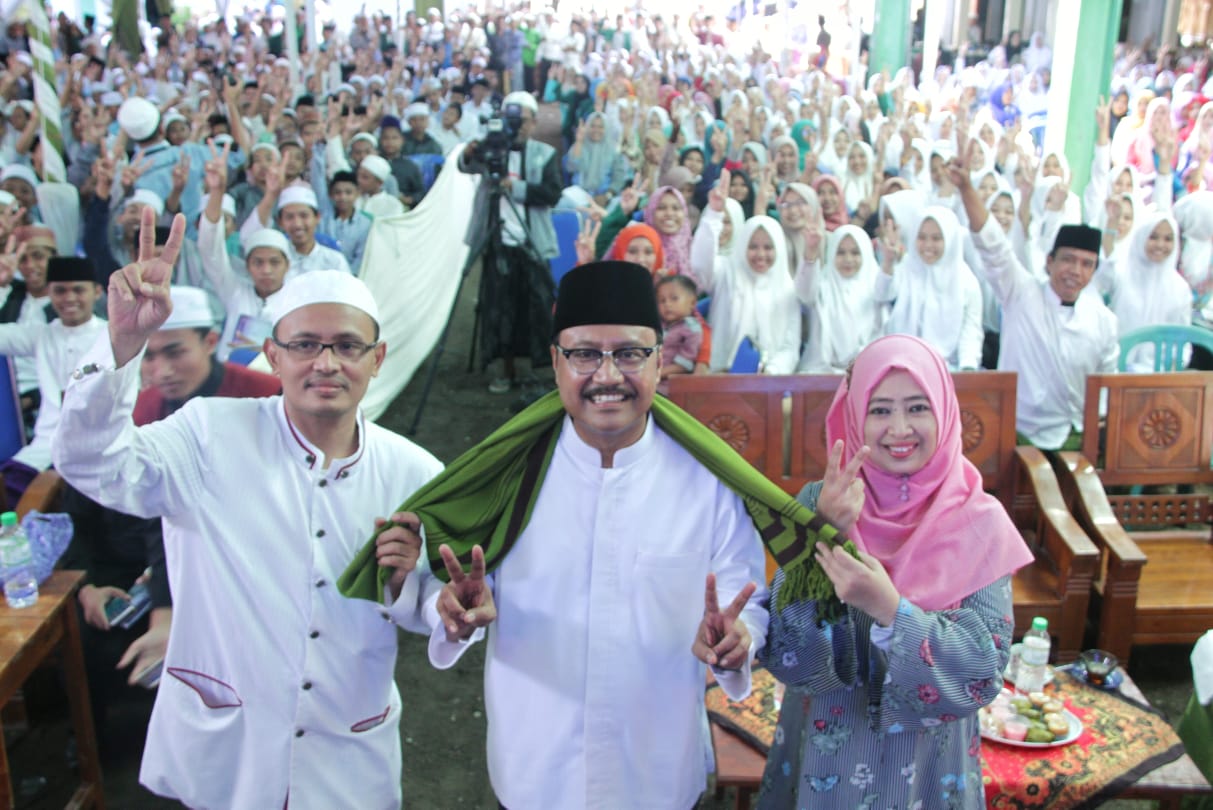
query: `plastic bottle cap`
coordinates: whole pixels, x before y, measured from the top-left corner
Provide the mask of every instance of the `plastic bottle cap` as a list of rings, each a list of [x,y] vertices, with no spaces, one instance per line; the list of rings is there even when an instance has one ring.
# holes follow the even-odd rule
[[[1045,631],[1048,627],[1048,622],[1047,618],[1041,617],[1035,617],[1032,622],[1032,629],[1035,630]]]
[[[5,527],[18,525],[18,517],[16,513],[11,510],[0,515],[0,526],[5,526]]]

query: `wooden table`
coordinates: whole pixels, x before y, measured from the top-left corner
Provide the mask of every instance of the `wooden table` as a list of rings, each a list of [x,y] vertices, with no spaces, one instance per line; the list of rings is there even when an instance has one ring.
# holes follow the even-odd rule
[[[76,592],[85,575],[79,571],[56,571],[41,587],[37,604],[23,609],[12,609],[0,600],[0,708],[8,702],[28,677],[58,648],[64,670],[72,723],[77,745],[81,783],[66,807],[79,808],[90,806],[103,809],[102,778],[90,704],[75,601]],[[0,809],[13,807],[13,791],[3,736],[0,732]]]
[[[712,722],[710,726],[716,762],[716,785],[718,790],[729,787],[736,788],[735,810],[748,810],[759,787],[766,759],[762,754],[733,733]],[[1159,801],[1161,810],[1178,810],[1183,796],[1213,793],[1213,789],[1190,757],[1186,753],[1179,758],[1146,774],[1117,797],[1128,799],[1150,799]],[[1148,705],[1145,696],[1126,673],[1120,691],[1126,696]]]

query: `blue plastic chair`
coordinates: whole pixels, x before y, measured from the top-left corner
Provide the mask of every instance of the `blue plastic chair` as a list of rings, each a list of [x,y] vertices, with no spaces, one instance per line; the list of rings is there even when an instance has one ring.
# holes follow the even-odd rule
[[[743,338],[728,373],[758,373],[761,361],[761,354],[749,336]]]
[[[711,295],[699,299],[697,303],[697,310],[702,317],[706,319],[709,315],[711,302]]]
[[[1120,338],[1120,355],[1118,361],[1118,370],[1124,373],[1127,369],[1126,360],[1130,350],[1141,344],[1154,344],[1154,372],[1180,371],[1184,368],[1184,350],[1187,345],[1199,346],[1213,354],[1213,331],[1198,326],[1178,325],[1157,325],[1134,330]]]
[[[17,388],[15,371],[11,358],[0,355],[0,460],[8,460],[25,445],[25,433],[19,392]]]
[[[444,156],[429,154],[415,154],[406,156],[406,157],[417,165],[421,172],[425,188],[428,191],[435,181],[438,174],[444,162]]]
[[[576,241],[580,232],[581,224],[580,215],[576,210],[566,209],[552,211],[552,221],[556,233],[558,246],[560,251],[559,255],[549,260],[549,264],[554,282],[558,286],[563,276],[577,264]]]

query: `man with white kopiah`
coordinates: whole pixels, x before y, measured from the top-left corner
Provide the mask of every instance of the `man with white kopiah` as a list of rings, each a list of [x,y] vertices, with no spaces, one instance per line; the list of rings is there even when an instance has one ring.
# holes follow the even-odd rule
[[[395,524],[380,533],[375,556],[392,571],[376,601],[345,599],[333,583],[367,535],[388,521],[372,517],[380,504],[407,496],[441,469],[425,450],[365,420],[358,405],[385,357],[376,304],[365,284],[342,271],[302,273],[274,296],[269,309],[273,330],[263,349],[284,390],[282,396],[257,399],[195,398],[165,420],[137,428],[131,419],[142,350],[171,312],[169,281],[186,225],[178,214],[163,252],[156,259],[151,214],[145,211],[138,260],[112,275],[108,300],[109,326],[73,372],[54,446],[55,467],[79,490],[109,507],[142,517],[161,516],[175,616],[139,778],[150,790],[198,808],[325,808],[348,806],[395,809],[401,802],[400,698],[393,680],[397,624],[417,629],[418,577],[411,574],[420,550],[414,534]]]

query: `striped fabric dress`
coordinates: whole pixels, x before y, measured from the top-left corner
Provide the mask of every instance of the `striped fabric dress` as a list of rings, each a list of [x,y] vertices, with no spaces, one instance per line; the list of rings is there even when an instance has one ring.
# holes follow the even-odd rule
[[[876,628],[872,618],[852,608],[839,624],[817,628],[814,602],[795,603],[779,613],[772,611],[767,646],[758,654],[766,667],[788,686],[763,780],[758,807],[772,810],[844,808],[895,808],[901,810],[984,807],[977,709],[991,702],[1002,686],[1002,672],[1008,660],[1013,627],[1010,577],[1004,577],[968,597],[955,609],[925,612],[903,598],[891,629]],[[806,487],[799,500],[814,508],[820,484]],[[772,586],[772,606],[784,579],[778,571]]]

